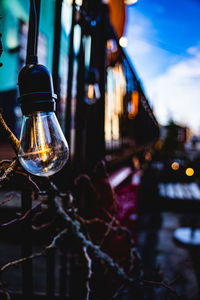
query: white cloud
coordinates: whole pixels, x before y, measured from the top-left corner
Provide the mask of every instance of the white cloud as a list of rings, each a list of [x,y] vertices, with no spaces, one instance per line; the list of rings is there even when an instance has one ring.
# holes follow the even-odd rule
[[[126,35],[128,39],[128,50],[134,55],[141,55],[146,54],[152,51],[152,46],[150,42],[147,37],[153,36],[152,35],[154,31],[151,22],[146,18],[138,13],[135,13],[135,14],[131,20],[129,21],[126,32]]]
[[[174,120],[190,127],[196,132],[200,132],[200,43],[185,50],[181,50],[175,49],[177,45],[165,45],[164,42],[159,40],[158,33],[149,19],[145,17],[138,12],[132,12],[132,18],[127,25],[127,30],[126,35],[128,39],[128,44],[127,51],[131,59],[145,89],[145,93],[147,97],[153,105],[155,116],[161,124],[166,124],[171,116]],[[172,47],[174,50],[170,51]]]
[[[158,120],[164,125],[168,121],[169,115],[176,121],[189,126],[197,133],[200,129],[200,47],[191,47],[186,51],[192,55],[176,64],[171,66],[162,74],[156,78],[146,83],[147,89],[154,107],[154,112]]]
[[[126,36],[128,40],[127,52],[130,57],[141,80],[144,84],[150,80],[158,75],[170,64],[175,61],[177,61],[177,57],[172,56],[170,52],[160,46],[163,46],[157,35],[157,30],[153,26],[152,22],[147,18],[142,15],[138,12],[134,12],[133,16],[130,13],[131,18],[128,17],[128,21],[126,33]]]
[[[139,38],[135,37],[133,41],[132,40],[131,44],[133,48],[133,55],[135,56],[139,55],[141,56],[145,55],[145,56],[149,54],[150,52],[151,54],[152,48],[152,47],[150,43],[149,43],[144,39]],[[131,40],[127,41],[130,42],[130,41]]]

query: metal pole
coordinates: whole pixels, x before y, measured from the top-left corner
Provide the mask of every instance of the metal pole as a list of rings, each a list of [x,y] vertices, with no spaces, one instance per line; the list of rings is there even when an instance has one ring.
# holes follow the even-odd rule
[[[72,21],[70,37],[69,59],[69,61],[68,78],[67,87],[67,96],[66,115],[66,119],[65,124],[66,122],[65,129],[65,135],[70,147],[71,141],[70,142],[71,124],[71,110],[72,92],[73,73],[74,51],[73,48],[74,33],[75,17],[76,8],[75,4],[75,0],[73,1],[72,14]]]
[[[80,49],[78,57],[78,63],[77,84],[76,106],[75,119],[75,128],[76,132],[75,139],[75,155],[74,162],[75,172],[78,173],[82,172],[85,158],[85,147],[86,136],[84,136],[87,116],[86,118],[86,112],[84,103],[83,98],[84,100],[84,91],[85,75],[84,77],[85,71],[84,57],[83,36],[83,31],[81,34],[81,42]]]
[[[33,62],[37,63],[37,46],[38,36],[39,24],[40,6],[41,0],[30,0],[29,28],[28,33],[27,49],[26,58],[26,63],[28,64]],[[28,217],[25,221],[22,226],[22,246],[21,244],[22,257],[26,257],[32,255],[32,234],[31,221]],[[22,264],[22,290],[25,297],[30,299],[32,294],[32,284],[33,286],[32,277],[32,262],[31,260]],[[22,215],[32,208],[31,190],[25,189],[22,192],[21,205]]]
[[[58,102],[57,109],[58,113],[60,110],[60,95],[59,76],[59,69],[60,51],[61,31],[61,22],[62,4],[63,0],[56,0],[55,5],[55,14],[54,33],[54,45],[53,50],[54,48],[53,55],[53,69],[52,73],[54,86],[55,93],[56,93],[58,97]]]

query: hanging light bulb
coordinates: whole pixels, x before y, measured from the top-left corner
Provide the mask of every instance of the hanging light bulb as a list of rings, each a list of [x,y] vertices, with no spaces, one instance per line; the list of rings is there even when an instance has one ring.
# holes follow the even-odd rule
[[[67,161],[69,156],[69,150],[67,142],[63,134],[55,114],[55,102],[56,96],[53,91],[52,78],[46,67],[36,64],[32,64],[24,66],[19,75],[19,87],[21,96],[19,99],[23,115],[23,119],[20,140],[20,145],[18,155],[19,160],[24,169],[34,175],[47,177],[54,174],[60,170],[61,170]]]
[[[58,171],[63,167],[67,160],[69,155],[68,146],[61,129],[54,112],[35,112],[32,114],[24,116],[22,126],[21,132],[20,145],[18,153],[18,157],[21,164],[27,171],[35,175],[42,176],[48,176],[52,175]]]
[[[97,74],[97,70],[95,69],[93,69],[89,71],[88,79],[86,87],[86,90],[85,99],[84,99],[87,104],[92,104],[96,103],[97,100],[100,99],[101,95],[99,86],[98,81]]]

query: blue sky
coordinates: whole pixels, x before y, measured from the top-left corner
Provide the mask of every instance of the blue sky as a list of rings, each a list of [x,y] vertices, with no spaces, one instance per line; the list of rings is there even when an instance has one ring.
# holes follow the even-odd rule
[[[171,118],[183,125],[189,126],[196,134],[200,133],[200,0],[138,0],[138,4],[127,7],[127,21],[125,34],[128,40],[128,45],[126,50],[131,60],[142,83],[144,90],[149,101],[153,107],[156,118],[163,126]]]

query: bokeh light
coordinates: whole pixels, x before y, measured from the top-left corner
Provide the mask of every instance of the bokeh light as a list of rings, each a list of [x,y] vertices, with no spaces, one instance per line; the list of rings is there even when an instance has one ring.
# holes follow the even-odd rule
[[[194,174],[194,170],[191,168],[187,168],[185,172],[187,176],[193,176]]]
[[[127,47],[128,42],[126,37],[124,36],[122,36],[119,40],[119,42],[120,46],[124,48]]]
[[[174,162],[171,164],[171,168],[176,171],[177,170],[179,169],[179,163],[178,162]]]

